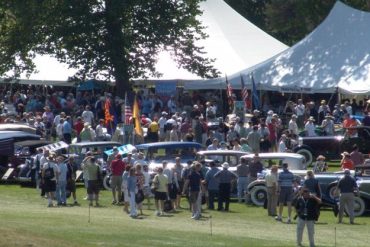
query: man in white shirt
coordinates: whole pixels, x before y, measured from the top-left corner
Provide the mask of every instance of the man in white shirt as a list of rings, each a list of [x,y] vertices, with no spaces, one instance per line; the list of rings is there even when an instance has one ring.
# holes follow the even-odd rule
[[[85,111],[82,112],[81,116],[84,122],[85,123],[89,123],[90,126],[93,126],[94,120],[94,115],[92,111],[91,110],[90,106],[87,105],[85,108]]]
[[[297,118],[297,124],[300,129],[303,129],[304,125],[304,118],[305,110],[305,106],[302,99],[298,99],[298,102],[296,106],[295,105],[295,110]]]
[[[167,112],[162,112],[161,116],[158,121],[159,127],[159,137],[160,141],[164,141],[165,139],[165,127],[167,120],[167,114],[168,116]]]
[[[298,136],[299,133],[297,121],[295,120],[297,120],[297,116],[294,114],[293,114],[290,121],[289,120],[288,128],[291,133]]]
[[[282,134],[279,144],[278,148],[278,152],[285,152],[287,151],[286,140],[287,138],[285,134]]]
[[[306,124],[305,123],[305,128],[306,136],[308,137],[312,137],[316,136],[316,135],[315,131],[316,127],[314,123],[314,117],[310,116]]]

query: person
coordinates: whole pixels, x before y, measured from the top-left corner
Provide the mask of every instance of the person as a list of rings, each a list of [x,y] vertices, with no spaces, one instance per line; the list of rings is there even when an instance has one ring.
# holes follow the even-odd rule
[[[121,193],[122,177],[123,173],[125,169],[125,164],[122,160],[122,156],[118,153],[115,157],[115,159],[111,162],[110,167],[111,172],[112,174],[111,179],[111,183],[112,193],[113,199],[112,204],[117,204],[121,203],[120,196],[121,198],[122,191]]]
[[[123,158],[123,161],[126,166],[128,166],[128,165],[132,167],[132,165],[133,167],[135,163],[135,159],[133,158],[133,154],[132,152],[128,152],[127,155],[127,157]]]
[[[285,153],[283,152],[287,152],[288,149],[286,145],[287,139],[287,138],[286,134],[282,134],[279,142],[278,148],[278,152]]]
[[[150,176],[149,169],[148,165],[144,165],[142,168],[142,172],[144,177],[144,181],[143,190],[144,196],[147,200],[147,208],[150,209],[150,198],[153,196],[150,189],[150,180],[151,180]]]
[[[296,232],[297,236],[297,246],[302,246],[302,240],[304,227],[307,226],[308,238],[310,247],[315,247],[314,238],[314,228],[316,216],[318,212],[319,206],[321,203],[321,199],[313,194],[309,192],[308,188],[302,188],[301,195],[298,199],[295,206],[297,213],[298,218],[297,221],[297,228]]]
[[[240,160],[240,164],[238,164],[236,170],[236,175],[238,176],[237,183],[237,187],[238,201],[240,204],[243,200],[246,201],[247,190],[248,184],[249,168],[248,163],[246,158],[241,157]]]
[[[299,133],[299,128],[302,129],[303,127],[303,123],[304,117],[302,114],[302,118],[301,116],[300,121],[302,121],[302,123],[300,123],[300,126],[298,126],[297,121],[297,115],[293,114],[291,117],[291,119],[288,124],[288,130],[295,135],[298,135]]]
[[[319,198],[321,198],[321,189],[319,183],[320,182],[316,179],[312,170],[308,170],[306,173],[305,182],[304,180],[303,186],[308,189],[310,193],[318,197]]]
[[[57,164],[59,169],[58,172],[57,182],[56,189],[56,193],[57,205],[60,206],[66,206],[66,193],[67,179],[67,175],[68,169],[63,157],[62,156],[58,156],[56,159]]]
[[[83,167],[84,171],[86,171],[88,179],[87,184],[88,184],[87,189],[89,204],[89,206],[93,206],[93,200],[95,200],[95,206],[98,207],[99,205],[99,201],[100,181],[101,173],[100,168],[96,161],[95,157],[91,156],[87,156],[87,162],[83,162]]]
[[[260,160],[259,154],[257,153],[255,153],[252,160],[249,165],[249,169],[248,184],[252,183],[253,181],[257,180],[258,173],[261,173],[263,170],[263,165]]]
[[[52,201],[54,197],[56,189],[56,184],[58,179],[59,173],[59,169],[57,165],[55,164],[54,159],[55,154],[49,154],[45,163],[43,163],[41,177],[44,191],[47,196],[48,200],[48,207],[53,207],[53,205]]]
[[[214,210],[214,202],[216,197],[218,197],[219,187],[219,183],[217,179],[213,176],[220,170],[216,167],[216,163],[213,161],[212,160],[209,164],[210,168],[207,172],[205,178],[208,194],[208,209],[213,210]]]
[[[105,123],[104,119],[100,119],[99,122],[99,124],[95,127],[95,131],[96,141],[105,141],[104,125]]]
[[[158,166],[157,171],[158,173],[154,176],[153,183],[155,184],[156,190],[154,194],[155,200],[155,204],[156,210],[154,215],[159,216],[163,215],[164,209],[164,202],[168,197],[168,178],[163,173],[163,168]]]
[[[181,159],[180,157],[176,157],[175,159],[174,172],[174,176],[178,177],[177,178],[178,188],[177,193],[176,200],[175,204],[176,208],[181,208],[181,194],[183,189],[184,181],[182,177],[182,172],[184,168],[183,167],[181,163]]]
[[[127,180],[127,187],[128,195],[130,203],[130,217],[134,218],[137,217],[136,204],[135,198],[137,187],[137,179],[135,175],[136,171],[135,167],[131,167],[129,173]]]
[[[278,166],[276,165],[272,165],[270,173],[267,174],[265,178],[267,190],[267,206],[268,216],[276,216],[276,210],[278,198],[278,192],[277,194],[278,188]]]
[[[342,159],[340,163],[342,171],[343,170],[347,169],[351,170],[354,170],[354,164],[349,153],[347,152],[343,152],[342,155]]]
[[[129,172],[132,167],[133,166],[127,165],[125,168],[125,170],[122,176],[122,182],[121,191],[123,191],[124,202],[124,206],[123,211],[129,214],[128,205],[129,207],[129,198],[127,184],[129,173]]]
[[[249,133],[247,137],[247,141],[249,145],[253,151],[253,152],[258,153],[260,150],[260,146],[261,136],[259,132],[258,131],[258,126],[256,125],[254,125],[252,130],[253,131]]]
[[[71,193],[74,201],[74,205],[78,205],[78,203],[76,193],[76,176],[77,166],[73,157],[72,156],[68,159],[67,163],[67,167],[68,171],[67,174],[67,188]]]
[[[345,136],[349,138],[351,138],[358,137],[358,133],[356,128],[357,126],[357,122],[353,117],[352,119],[348,113],[345,113],[343,117],[344,119],[342,125],[343,123],[343,128],[347,129],[346,130]]]
[[[315,128],[316,129],[314,122],[315,120],[313,116],[310,116],[308,120],[305,125],[305,133],[307,137],[312,137],[316,136]]]
[[[93,126],[94,122],[94,115],[92,111],[91,112],[91,107],[88,105],[87,105],[81,115],[82,119],[83,119],[84,123],[87,123],[91,126]]]
[[[334,119],[334,117],[329,114],[327,114],[322,122],[322,124],[321,126],[323,130],[325,135],[328,136],[333,136],[335,132],[334,123],[333,117]]]
[[[72,140],[72,127],[70,121],[71,123],[71,117],[69,116],[67,116],[63,123],[62,130],[63,135],[63,139],[67,144],[71,144]]]
[[[231,188],[231,184],[232,180],[236,179],[237,177],[236,175],[228,170],[229,166],[230,165],[226,162],[225,161],[222,165],[223,169],[217,172],[214,176],[215,178],[219,180],[219,191],[218,202],[218,206],[217,210],[220,211],[229,211],[230,194]],[[223,207],[223,203],[225,203],[225,207]]]
[[[136,192],[141,194],[142,195],[143,195],[142,199],[138,200],[136,200],[136,209],[140,211],[140,215],[143,215],[142,207],[143,205],[144,197],[144,193],[143,188],[144,190],[145,179],[144,175],[142,171],[143,170],[141,165],[136,165],[135,167],[135,171],[136,181],[137,179],[136,188],[137,186]]]
[[[342,220],[345,207],[350,219],[350,224],[354,224],[354,199],[355,193],[357,193],[358,188],[357,184],[355,180],[351,175],[349,169],[345,169],[344,172],[344,177],[341,178],[338,183],[336,189],[336,194],[340,193],[339,202],[338,224],[342,223]]]
[[[278,187],[279,197],[279,212],[277,217],[276,215],[276,220],[278,221],[282,221],[282,215],[284,204],[286,204],[288,208],[288,216],[287,223],[290,224],[291,222],[291,217],[293,194],[293,185],[294,177],[293,173],[288,170],[288,165],[287,163],[283,163],[282,168],[283,166],[283,171],[279,173],[278,178],[278,183],[279,189]]]
[[[198,206],[197,200],[202,188],[202,182],[204,179],[200,171],[201,169],[201,164],[198,162],[194,162],[191,170],[186,178],[183,190],[183,192],[184,196],[188,187],[189,191],[189,199],[191,206],[192,216],[191,218],[195,220],[199,220],[200,218],[201,210]]]
[[[350,158],[352,161],[354,165],[354,167],[359,166],[357,165],[362,165],[364,162],[364,157],[362,153],[360,151],[359,153],[359,148],[355,143],[353,146],[353,150],[350,154]]]
[[[298,99],[297,105],[295,106],[295,110],[296,116],[295,116],[297,120],[297,131],[299,127],[299,129],[303,129],[304,125],[304,118],[305,110],[305,106],[302,99]],[[292,116],[292,120],[293,118],[294,113]]]
[[[327,163],[325,161],[326,157],[322,155],[319,155],[317,158],[313,168],[313,172],[315,173],[319,173],[327,171],[328,167]]]

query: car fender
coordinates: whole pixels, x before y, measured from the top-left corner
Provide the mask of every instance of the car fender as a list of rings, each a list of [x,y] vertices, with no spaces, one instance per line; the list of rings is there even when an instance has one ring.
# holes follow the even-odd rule
[[[363,191],[359,191],[358,194],[358,196],[364,199],[365,200],[370,200],[370,193],[365,192]]]
[[[295,154],[298,150],[302,149],[306,149],[309,150],[314,156],[315,152],[314,153],[313,148],[307,145],[303,144],[304,145],[299,145],[294,148],[293,147],[293,152],[295,152]]]
[[[249,192],[254,188],[252,187],[259,186],[266,186],[265,181],[266,180],[256,180],[252,182],[248,185],[247,190]]]

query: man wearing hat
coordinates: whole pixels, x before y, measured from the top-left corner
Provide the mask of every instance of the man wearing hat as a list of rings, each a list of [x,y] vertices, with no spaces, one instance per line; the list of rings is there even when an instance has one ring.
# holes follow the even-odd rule
[[[230,165],[226,162],[225,161],[222,165],[223,169],[215,174],[214,176],[219,182],[219,188],[218,207],[217,211],[229,211],[230,194],[231,182],[238,177],[233,173],[228,170],[229,166]],[[223,207],[223,203],[225,203],[225,207]]]
[[[290,132],[291,133],[297,136],[298,136],[299,132],[299,128],[303,128],[303,124],[302,127],[299,127],[297,123],[297,115],[293,114],[291,117],[291,119],[288,124],[288,129]]]
[[[344,172],[344,177],[341,178],[337,184],[336,193],[340,193],[339,204],[339,206],[338,223],[342,223],[342,220],[345,207],[346,207],[350,220],[350,224],[354,224],[354,197],[358,190],[357,184],[355,180],[351,175],[349,169],[345,169]]]
[[[324,131],[325,135],[328,136],[333,136],[334,134],[334,123],[333,119],[335,119],[329,114],[328,114],[324,117],[326,118],[322,121],[322,125],[321,126]]]
[[[322,155],[319,155],[317,158],[313,168],[313,172],[315,173],[319,173],[327,171],[328,167],[327,163],[325,161],[326,157]]]
[[[122,157],[120,153],[116,154],[115,158],[111,163],[110,167],[112,176],[111,179],[111,183],[112,193],[113,199],[112,204],[116,204],[121,202],[121,191],[122,179],[122,175],[125,169],[125,164],[122,160]]]
[[[310,116],[308,120],[305,125],[305,130],[307,138],[308,137],[312,137],[316,136],[316,132],[315,131],[316,127],[314,123],[315,120],[313,116]]]
[[[44,163],[42,167],[41,176],[43,187],[48,199],[48,207],[53,207],[53,205],[52,201],[54,197],[56,189],[56,184],[58,179],[59,173],[59,169],[55,162],[55,155],[54,153],[50,153],[46,158],[46,162]]]
[[[163,111],[161,114],[161,116],[158,121],[159,129],[159,139],[160,141],[164,141],[166,136],[165,133],[165,126],[167,122],[167,116],[168,116],[167,112]]]
[[[304,227],[307,226],[308,237],[309,241],[309,247],[315,247],[314,238],[314,224],[317,217],[318,209],[319,204],[321,203],[321,199],[317,196],[311,193],[307,188],[303,188],[300,196],[297,201],[295,206],[297,213],[298,218],[297,221],[297,246],[302,246],[302,240]]]

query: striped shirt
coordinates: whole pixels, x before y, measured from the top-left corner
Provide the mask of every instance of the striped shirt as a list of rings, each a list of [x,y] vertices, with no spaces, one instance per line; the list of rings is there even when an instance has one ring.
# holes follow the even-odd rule
[[[294,177],[293,173],[291,173],[288,169],[284,169],[283,171],[279,173],[278,180],[280,187],[292,187],[293,185]]]

